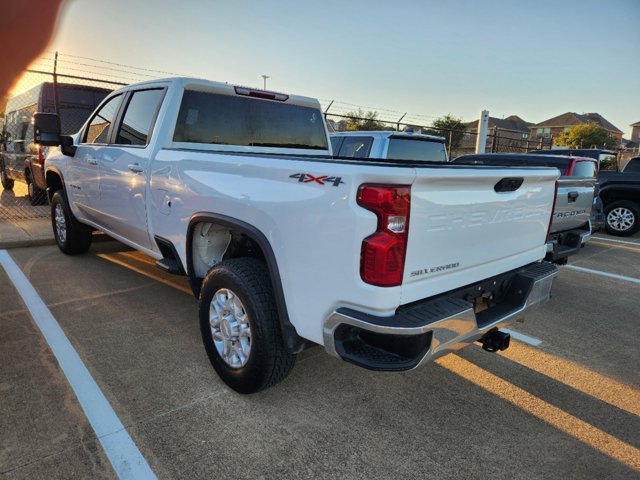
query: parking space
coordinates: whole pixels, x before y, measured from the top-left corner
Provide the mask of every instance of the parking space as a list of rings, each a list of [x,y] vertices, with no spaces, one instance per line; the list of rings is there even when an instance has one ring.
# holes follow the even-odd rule
[[[241,396],[228,389],[213,373],[202,346],[197,319],[197,304],[183,278],[167,275],[155,268],[151,259],[114,241],[95,242],[88,254],[75,257],[63,256],[54,245],[10,250],[10,255],[44,301],[151,468],[159,478],[576,478],[635,478],[640,470],[640,356],[637,346],[640,283],[562,267],[550,302],[513,329],[543,342],[537,347],[515,341],[506,353],[488,354],[475,345],[418,370],[401,374],[373,373],[336,360],[317,347],[302,352],[292,373],[281,385],[253,396]],[[0,473],[6,478],[60,477],[113,478],[117,476],[50,350],[4,272],[0,268],[0,396]],[[640,233],[623,241],[600,233],[570,265],[640,280]]]

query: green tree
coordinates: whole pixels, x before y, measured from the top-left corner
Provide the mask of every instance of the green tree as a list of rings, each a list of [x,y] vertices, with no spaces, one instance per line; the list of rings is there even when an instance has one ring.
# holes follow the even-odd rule
[[[388,127],[378,119],[378,113],[375,111],[364,112],[361,108],[356,111],[351,111],[345,114],[346,117],[351,117],[344,120],[344,130],[349,131],[367,131],[384,130],[391,129]]]
[[[437,118],[433,121],[430,128],[424,132],[431,135],[444,136],[447,140],[447,145],[448,147],[449,138],[451,138],[451,150],[456,149],[460,144],[467,129],[461,118],[455,117],[450,114]]]
[[[553,142],[554,146],[564,146],[572,148],[615,147],[617,142],[605,128],[595,123],[590,122],[585,124],[574,126],[554,137]]]

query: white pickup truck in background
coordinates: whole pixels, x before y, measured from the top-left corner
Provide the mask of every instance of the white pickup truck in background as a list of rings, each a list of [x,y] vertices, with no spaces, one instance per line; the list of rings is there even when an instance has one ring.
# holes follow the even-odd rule
[[[357,158],[400,159],[418,161],[448,162],[448,156],[444,137],[405,132],[387,131],[350,131],[348,132],[335,132],[330,134],[333,153],[338,157]]]
[[[41,145],[62,145],[47,158],[45,171],[56,243],[65,254],[87,252],[95,228],[156,259],[158,266],[172,273],[187,275],[197,299],[203,342],[214,369],[231,388],[243,393],[255,392],[281,381],[293,367],[297,352],[312,344],[322,344],[327,352],[353,364],[376,370],[407,370],[478,340],[489,352],[508,348],[509,336],[498,329],[522,317],[547,299],[557,267],[544,261],[558,170],[547,168],[501,168],[462,166],[408,159],[346,159],[334,157],[318,100],[188,78],[174,78],[128,86],[109,95],[76,135],[60,137],[55,114],[35,114],[36,139]]]

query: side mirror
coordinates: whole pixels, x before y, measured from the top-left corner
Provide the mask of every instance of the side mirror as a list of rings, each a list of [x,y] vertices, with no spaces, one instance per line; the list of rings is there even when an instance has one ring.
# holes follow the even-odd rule
[[[34,143],[44,146],[60,146],[60,122],[57,114],[47,113],[35,113],[34,118],[34,130],[35,134]]]
[[[65,135],[60,137],[61,150],[64,155],[72,157],[76,155],[75,154],[78,147],[74,145],[73,137]]]

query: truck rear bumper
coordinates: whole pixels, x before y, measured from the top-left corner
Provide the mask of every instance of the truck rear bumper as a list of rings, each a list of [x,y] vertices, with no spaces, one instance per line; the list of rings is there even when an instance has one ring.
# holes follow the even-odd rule
[[[544,260],[551,262],[564,264],[569,256],[573,255],[579,252],[583,244],[591,238],[591,228],[589,222],[583,228],[571,230],[559,233],[552,234],[547,245],[547,254]]]
[[[412,369],[441,356],[459,349],[479,339],[490,330],[503,327],[523,317],[549,299],[553,280],[557,274],[557,266],[542,261],[437,297],[402,307],[391,317],[378,317],[347,308],[339,308],[325,321],[323,334],[325,347],[328,353],[346,361],[371,370],[388,371],[400,371]]]

